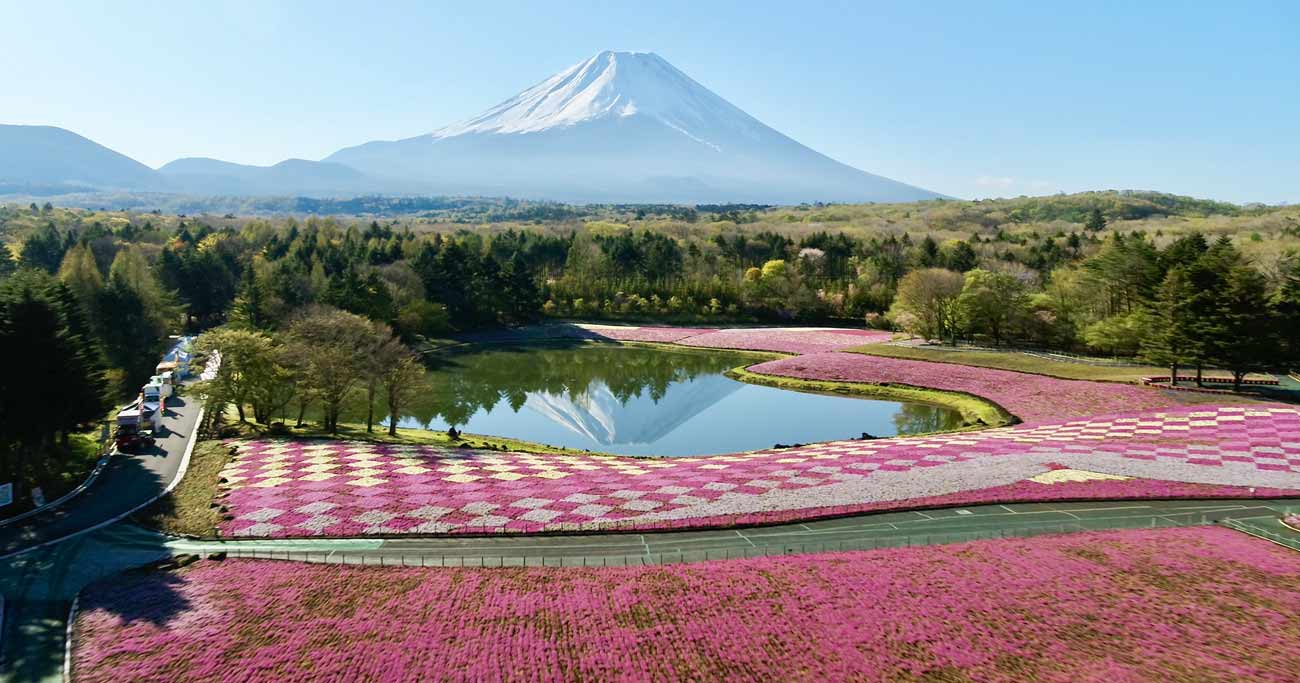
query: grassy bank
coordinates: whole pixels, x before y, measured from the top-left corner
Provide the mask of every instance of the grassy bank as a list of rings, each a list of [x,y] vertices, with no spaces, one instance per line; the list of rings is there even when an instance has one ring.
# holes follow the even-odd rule
[[[750,383],[792,390],[851,395],[884,400],[932,404],[955,409],[961,414],[967,429],[1003,426],[1018,421],[1009,412],[991,401],[968,394],[895,384],[886,385],[854,382],[842,382],[801,379],[755,373],[743,368],[736,368],[726,374],[734,379]]]
[[[587,451],[569,449],[505,437],[462,433],[458,439],[451,439],[446,432],[421,429],[397,428],[397,436],[389,436],[387,427],[377,424],[372,432],[367,431],[364,423],[340,422],[337,434],[330,434],[315,423],[307,423],[301,428],[293,427],[291,423],[286,423],[288,430],[283,433],[274,433],[265,426],[249,422],[240,423],[233,408],[227,408],[222,429],[223,435],[232,438],[315,438],[366,441],[377,443],[415,444],[453,448],[463,446],[471,448],[494,450],[514,450],[538,453],[575,453],[592,454]]]
[[[1167,375],[1169,370],[1150,366],[1104,366],[1055,360],[1013,351],[945,350],[878,344],[851,348],[850,352],[884,357],[999,369],[1066,379],[1120,382],[1135,382],[1144,376]]]
[[[36,473],[33,485],[40,487],[46,501],[52,501],[68,493],[83,483],[94,469],[99,459],[101,426],[97,424],[90,429],[68,435],[68,446],[56,445],[60,455],[47,459],[54,462],[50,471]],[[0,521],[33,510],[33,505],[25,485],[15,496],[14,502],[0,509]],[[0,473],[0,482],[14,480],[13,472]]]
[[[186,474],[171,493],[161,498],[132,518],[139,524],[173,534],[210,537],[215,535],[217,525],[221,520],[222,510],[211,506],[216,493],[220,473],[230,460],[233,449],[220,441],[210,440],[195,444]]]

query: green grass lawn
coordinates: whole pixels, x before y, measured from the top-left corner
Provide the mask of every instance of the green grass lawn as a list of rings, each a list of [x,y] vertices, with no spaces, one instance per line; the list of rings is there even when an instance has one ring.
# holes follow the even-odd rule
[[[81,432],[69,434],[67,452],[58,457],[58,466],[51,472],[38,474],[35,485],[40,487],[46,501],[52,501],[68,493],[84,482],[99,461],[101,425],[96,425]],[[25,492],[16,496],[13,504],[0,508],[0,520],[32,510],[31,500]],[[5,476],[0,481],[9,479]]]
[[[94,428],[69,436],[69,453],[61,471],[54,474],[42,482],[43,491],[47,500],[52,500],[67,493],[81,484],[95,467],[100,455],[100,428],[97,424]]]
[[[272,433],[267,426],[249,422],[239,422],[237,413],[233,407],[228,407],[223,416],[222,435],[229,438],[327,438],[345,440],[360,440],[373,442],[427,445],[451,448],[462,446],[481,449],[523,451],[538,453],[580,453],[586,455],[604,455],[608,454],[552,446],[539,443],[497,436],[461,433],[459,439],[453,440],[444,431],[404,428],[397,428],[397,436],[389,436],[387,427],[376,423],[371,432],[367,431],[364,422],[340,422],[338,434],[329,434],[316,423],[308,422],[301,428],[294,427],[292,419],[285,421],[288,431],[281,434]]]
[[[1135,382],[1146,376],[1162,376],[1168,374],[1168,369],[1151,366],[1105,366],[1054,360],[1017,352],[1009,352],[970,350],[947,350],[879,344],[873,344],[852,348],[850,352],[893,358],[951,363],[961,365],[991,368],[1043,375],[1066,379],[1121,382]],[[1223,377],[1225,373],[1212,373]]]
[[[854,395],[883,400],[926,403],[948,407],[959,411],[968,428],[981,428],[1002,426],[1014,422],[1015,418],[995,403],[969,394],[893,384],[888,386],[858,382],[840,382],[820,380],[810,380],[754,373],[741,367],[726,373],[731,377],[740,381],[792,390]]]

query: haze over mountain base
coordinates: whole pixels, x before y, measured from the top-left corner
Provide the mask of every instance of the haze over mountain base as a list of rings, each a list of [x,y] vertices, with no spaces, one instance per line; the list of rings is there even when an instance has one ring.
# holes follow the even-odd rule
[[[704,203],[905,202],[937,198],[943,195],[849,167],[807,147],[769,127],[702,86],[653,53],[605,52],[579,63],[475,117],[425,135],[394,141],[374,141],[340,150],[321,161],[292,159],[264,168],[204,158],[181,158],[155,170],[69,131],[45,126],[0,126],[0,186],[52,193],[90,190],[179,193],[206,196],[273,196],[344,197],[373,194],[499,196],[583,203]]]

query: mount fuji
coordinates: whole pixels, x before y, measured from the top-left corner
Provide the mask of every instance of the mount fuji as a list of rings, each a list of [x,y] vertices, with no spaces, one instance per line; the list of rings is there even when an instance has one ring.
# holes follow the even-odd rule
[[[752,117],[652,53],[603,52],[565,70],[474,117],[427,134],[395,141],[376,141],[340,150],[321,161],[291,159],[272,166],[249,166],[206,158],[181,158],[155,170],[72,132],[53,127],[0,125],[0,192],[76,192],[95,190],[177,193],[205,196],[286,196],[353,197],[364,195],[460,195],[538,199],[584,203],[707,203],[902,202],[939,198],[939,194],[850,167],[802,145]]]
[[[338,151],[323,161],[348,166],[375,178],[397,178],[421,183],[445,194],[501,195],[583,202],[726,202],[795,203],[816,201],[897,202],[936,198],[942,195],[847,166],[798,143],[752,117],[687,76],[656,54],[606,51],[573,66],[476,116],[425,135],[394,141],[375,141]]]

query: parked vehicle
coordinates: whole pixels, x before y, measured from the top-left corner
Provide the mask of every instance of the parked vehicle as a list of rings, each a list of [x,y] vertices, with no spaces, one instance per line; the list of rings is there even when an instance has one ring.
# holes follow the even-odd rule
[[[146,388],[151,387],[157,387],[158,394],[160,397],[160,402],[165,403],[165,399],[174,393],[172,384],[164,379],[161,375],[156,375],[150,378],[149,383],[145,385]]]
[[[116,419],[116,428],[119,432],[124,429],[139,429],[143,422],[143,415],[139,403],[137,403],[118,412]]]
[[[160,407],[165,407],[165,400],[164,387],[160,384],[155,384],[151,383],[143,386],[141,389],[141,397],[143,402],[156,404]]]
[[[151,447],[155,444],[155,439],[152,433],[137,429],[123,428],[119,428],[115,436],[114,444],[117,450],[121,452],[132,453]]]

